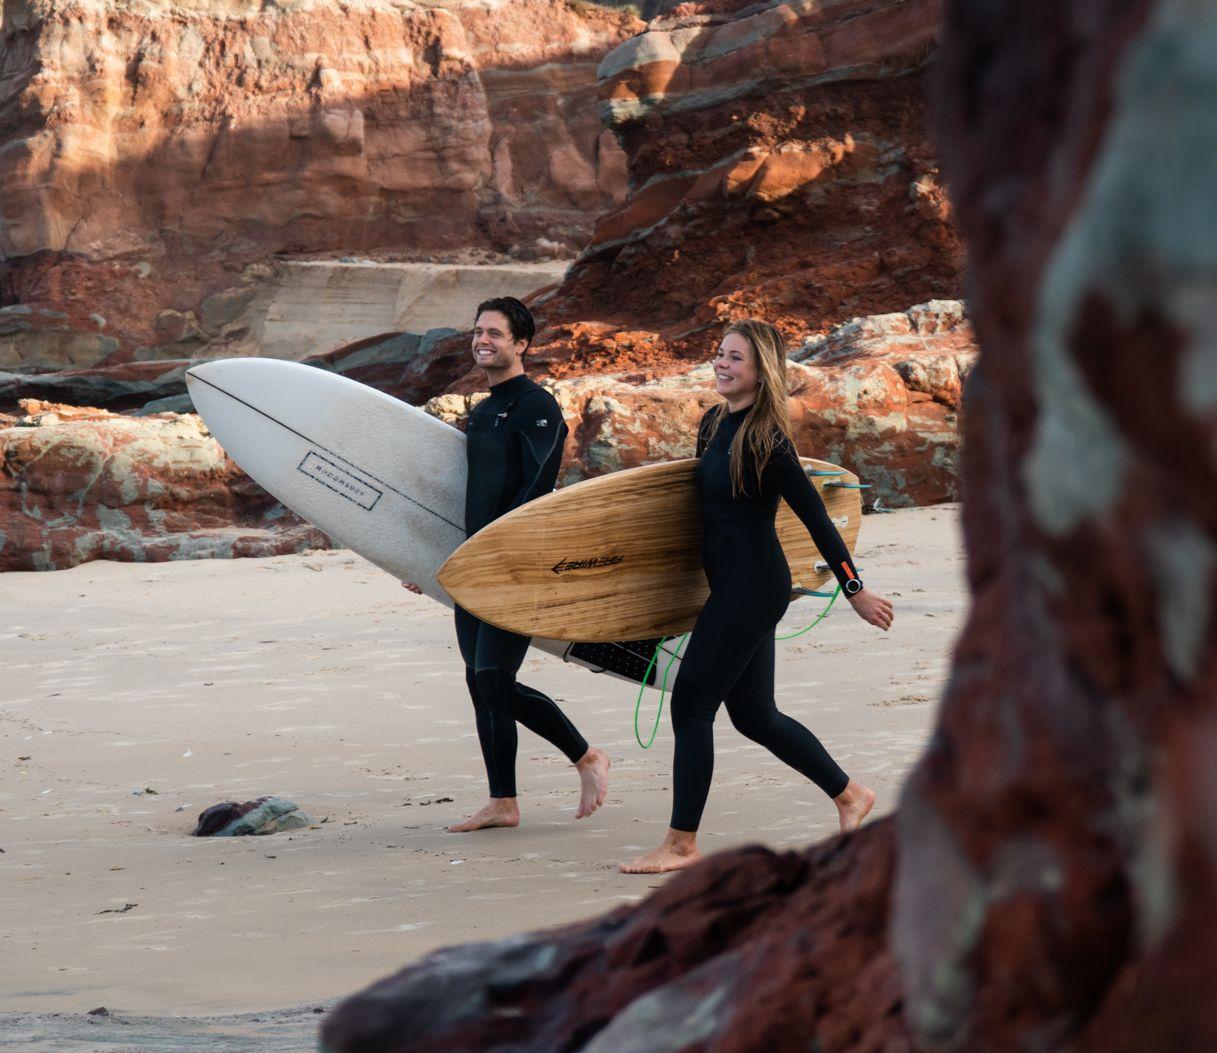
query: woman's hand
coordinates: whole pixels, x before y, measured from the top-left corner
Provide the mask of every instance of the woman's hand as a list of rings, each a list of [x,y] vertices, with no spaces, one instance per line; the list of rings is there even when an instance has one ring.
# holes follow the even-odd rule
[[[401,581],[402,587],[417,595],[422,595],[422,589],[413,583]]]
[[[864,588],[861,592],[847,598],[856,613],[867,622],[885,631],[890,628],[893,620],[893,605],[890,599]]]

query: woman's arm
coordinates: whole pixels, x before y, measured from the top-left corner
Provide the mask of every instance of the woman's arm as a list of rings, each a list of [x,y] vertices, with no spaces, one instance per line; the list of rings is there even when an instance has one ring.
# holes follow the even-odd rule
[[[818,492],[807,476],[792,446],[788,441],[782,440],[774,450],[765,469],[766,477],[803,523],[834,576],[848,596],[848,581],[860,579],[846,545],[832,521]]]
[[[780,495],[802,521],[857,614],[869,623],[885,630],[891,627],[894,614],[892,602],[887,598],[866,588],[851,593],[849,583],[860,579],[847,547],[833,523],[818,492],[808,478],[792,445],[784,440],[775,450],[765,470],[766,477],[775,485]]]

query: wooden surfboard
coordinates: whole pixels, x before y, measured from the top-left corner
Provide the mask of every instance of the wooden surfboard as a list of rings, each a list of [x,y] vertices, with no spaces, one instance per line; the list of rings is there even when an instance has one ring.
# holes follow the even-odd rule
[[[533,501],[501,517],[461,545],[439,569],[438,582],[458,604],[485,621],[525,635],[599,641],[678,634],[690,629],[710,592],[701,565],[693,458],[623,471],[578,483]],[[846,545],[853,551],[861,521],[861,499],[856,476],[826,462],[802,459]],[[776,526],[796,588],[816,589],[833,577],[802,523],[784,501],[779,504]]]

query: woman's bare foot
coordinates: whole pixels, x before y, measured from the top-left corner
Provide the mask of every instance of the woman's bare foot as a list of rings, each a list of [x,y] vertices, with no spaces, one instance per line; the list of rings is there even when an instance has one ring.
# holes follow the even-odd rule
[[[575,818],[581,819],[590,815],[603,804],[607,791],[607,778],[611,762],[606,753],[596,747],[589,747],[588,751],[575,765],[579,775],[581,784],[581,796]]]
[[[850,779],[844,792],[834,798],[839,814],[840,830],[847,833],[858,828],[875,803],[876,795],[871,789]]]
[[[628,862],[619,864],[619,870],[624,873],[633,874],[658,874],[683,869],[693,865],[701,859],[701,855],[696,846],[696,834],[670,829],[662,844],[653,851]]]
[[[515,827],[519,825],[520,815],[516,798],[491,798],[485,806],[474,815],[467,819],[451,825],[447,828],[449,832],[469,832],[488,828]]]

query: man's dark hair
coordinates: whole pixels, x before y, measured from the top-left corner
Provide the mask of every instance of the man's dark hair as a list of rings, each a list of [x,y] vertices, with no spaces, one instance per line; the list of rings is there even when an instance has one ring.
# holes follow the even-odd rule
[[[478,305],[475,316],[475,320],[485,311],[497,311],[507,318],[513,340],[527,340],[525,351],[530,347],[536,328],[534,317],[526,305],[514,297],[496,297],[484,301]]]

